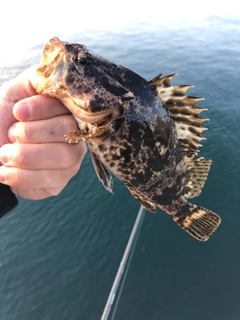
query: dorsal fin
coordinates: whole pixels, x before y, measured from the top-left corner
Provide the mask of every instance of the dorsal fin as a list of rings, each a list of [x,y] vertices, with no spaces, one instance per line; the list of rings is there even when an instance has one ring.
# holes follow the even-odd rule
[[[206,159],[202,157],[195,157],[197,156],[191,157],[185,156],[184,159],[187,169],[187,177],[185,187],[185,194],[187,198],[191,198],[196,197],[200,194],[208,175],[212,161]]]
[[[201,133],[207,129],[201,126],[201,124],[209,119],[199,117],[201,112],[207,110],[199,107],[195,106],[197,102],[205,99],[196,97],[188,96],[186,94],[187,90],[195,86],[187,85],[181,85],[171,86],[171,80],[177,74],[173,74],[163,77],[160,73],[157,77],[153,78],[150,82],[155,88],[159,98],[164,104],[174,122],[176,134],[184,156],[184,161],[186,165],[187,179],[185,189],[186,197],[191,198],[197,196],[200,192],[207,178],[208,173],[211,164],[211,160],[207,160],[202,157],[197,157],[199,147],[201,146],[200,141],[207,138],[201,137]]]
[[[171,117],[174,121],[175,128],[178,140],[182,148],[183,153],[188,155],[197,155],[198,151],[198,147],[201,147],[200,141],[206,139],[200,135],[206,128],[201,127],[201,124],[209,119],[199,117],[199,114],[207,109],[200,108],[195,106],[196,103],[201,100],[205,100],[202,98],[194,97],[186,95],[187,90],[194,86],[188,85],[181,85],[171,86],[171,82],[172,78],[177,74],[175,73],[161,78],[161,74],[151,80],[150,82],[155,88],[159,98],[165,105]]]

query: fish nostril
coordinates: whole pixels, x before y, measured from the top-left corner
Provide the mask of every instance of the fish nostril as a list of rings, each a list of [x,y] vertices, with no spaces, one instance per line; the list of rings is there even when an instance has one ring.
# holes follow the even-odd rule
[[[74,48],[71,44],[67,43],[65,43],[64,46],[67,52],[73,54],[74,54]]]

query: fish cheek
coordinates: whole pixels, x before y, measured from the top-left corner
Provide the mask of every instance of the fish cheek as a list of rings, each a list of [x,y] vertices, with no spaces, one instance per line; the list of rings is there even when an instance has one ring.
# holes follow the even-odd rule
[[[97,94],[96,93],[90,101],[89,100],[89,105],[90,111],[94,112],[103,110],[104,109],[108,109],[108,108],[110,105],[110,101],[105,101],[102,97]]]
[[[75,76],[74,73],[71,73],[71,72],[67,74],[65,78],[66,87],[73,86],[74,82],[75,84],[76,78]]]

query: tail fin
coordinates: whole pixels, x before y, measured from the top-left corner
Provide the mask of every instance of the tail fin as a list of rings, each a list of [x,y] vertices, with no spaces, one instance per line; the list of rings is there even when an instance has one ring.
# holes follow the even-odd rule
[[[200,241],[208,241],[209,237],[217,228],[221,222],[221,218],[216,214],[204,208],[188,203],[186,207],[184,207],[184,214],[180,215],[177,217],[173,217],[174,221],[192,236]],[[186,208],[188,212],[186,214]]]

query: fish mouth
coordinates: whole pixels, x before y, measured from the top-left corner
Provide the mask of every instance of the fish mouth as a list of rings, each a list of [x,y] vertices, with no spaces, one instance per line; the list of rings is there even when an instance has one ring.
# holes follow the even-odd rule
[[[40,64],[37,70],[39,74],[40,74],[45,77],[49,77],[51,73],[57,66],[62,58],[60,54],[64,48],[65,42],[61,41],[56,37],[51,39],[50,39],[46,45],[45,46]]]
[[[66,42],[62,41],[55,37],[48,41],[48,42],[45,46],[42,56],[41,61],[37,69],[38,76],[40,77],[36,90],[39,94],[53,96],[53,92],[59,87],[62,79],[67,70],[68,66],[68,62],[70,61],[71,57],[70,53],[66,52],[65,47]]]

